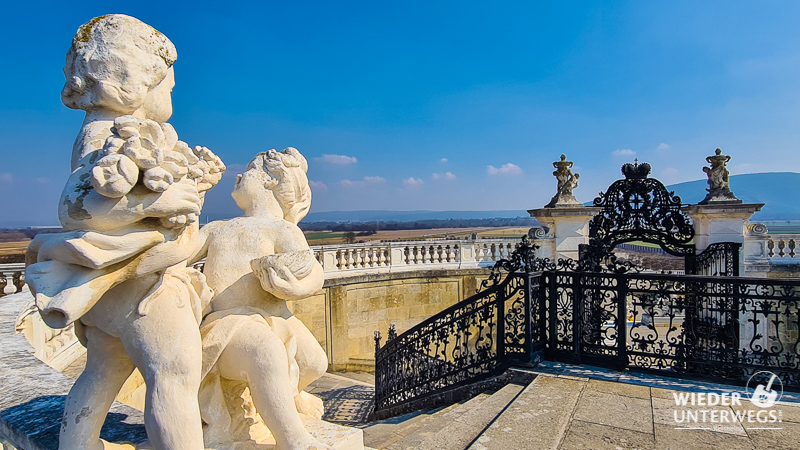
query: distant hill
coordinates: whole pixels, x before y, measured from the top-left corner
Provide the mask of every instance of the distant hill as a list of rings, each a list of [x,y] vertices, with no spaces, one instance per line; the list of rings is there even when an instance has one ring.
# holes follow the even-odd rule
[[[765,203],[764,208],[752,217],[756,220],[800,220],[800,196],[795,194],[800,194],[800,173],[784,172],[765,173],[734,175],[730,177],[731,188],[737,197],[748,203]],[[361,222],[384,221],[406,222],[427,220],[521,218],[530,217],[526,210],[456,211],[433,211],[425,210],[403,211],[377,210],[310,212],[303,222],[308,223],[331,222]],[[681,197],[682,203],[693,204],[702,200],[706,194],[707,183],[705,179],[666,186]],[[237,216],[242,212],[236,208],[231,212],[203,214],[202,221],[218,220]]]
[[[796,220],[800,218],[800,173],[784,172],[745,174],[730,176],[729,181],[731,189],[735,195],[746,203],[765,203],[761,211],[754,214],[753,219],[760,220]],[[693,204],[702,200],[706,196],[707,180],[698,180],[666,186],[670,190],[674,190],[676,194],[680,196],[683,203]]]
[[[748,203],[766,203],[762,210],[753,215],[754,220],[800,220],[800,173],[786,172],[733,175],[729,179],[732,190],[737,197]],[[355,222],[388,221],[402,222],[428,220],[469,219],[520,218],[530,217],[526,210],[458,211],[436,211],[418,210],[414,211],[360,210],[349,211],[311,212],[303,221],[307,223],[316,222]],[[706,196],[707,180],[690,181],[667,186],[668,189],[675,192],[685,204],[695,204]]]

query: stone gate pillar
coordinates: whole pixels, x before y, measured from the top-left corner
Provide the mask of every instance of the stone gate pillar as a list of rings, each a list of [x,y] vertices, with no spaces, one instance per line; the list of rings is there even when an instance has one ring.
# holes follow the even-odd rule
[[[573,162],[567,160],[566,155],[562,154],[559,161],[553,162],[553,166],[556,170],[552,173],[557,179],[557,191],[551,200],[544,208],[529,210],[529,214],[550,230],[545,236],[537,238],[536,244],[540,246],[538,256],[556,261],[561,258],[579,259],[579,244],[588,244],[588,224],[592,217],[600,211],[601,207],[585,207],[573,196],[573,190],[577,188],[580,175],[572,172]]]
[[[741,276],[751,276],[755,275],[746,272],[747,267],[744,263],[746,258],[751,258],[746,254],[750,248],[745,241],[749,236],[748,226],[750,217],[762,208],[765,204],[724,203],[688,205],[682,209],[693,219],[695,232],[694,241],[698,255],[711,244],[719,242],[733,242],[742,244],[739,263]]]
[[[548,207],[529,210],[530,216],[535,218],[549,229],[548,237],[535,241],[541,247],[540,256],[549,257],[555,261],[559,258],[571,258],[577,261],[579,256],[578,250],[580,244],[587,244],[589,231],[588,226],[589,221],[602,209],[598,207],[571,206],[567,207]]]

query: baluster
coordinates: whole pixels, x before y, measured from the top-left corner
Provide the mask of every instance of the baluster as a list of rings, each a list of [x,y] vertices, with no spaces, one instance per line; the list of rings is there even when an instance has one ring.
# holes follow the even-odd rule
[[[370,247],[366,249],[365,260],[365,266],[369,268],[375,267],[374,266],[374,251],[375,251],[374,247]]]
[[[7,279],[5,274],[1,272],[0,273],[0,297],[5,296],[5,289],[7,285]]]
[[[12,282],[15,287],[16,288],[15,293],[19,293],[21,292],[23,288],[25,283],[24,276],[24,272],[22,271],[15,271],[13,274]]]
[[[780,257],[784,257],[785,255],[784,249],[785,247],[785,242],[782,238],[778,243],[779,252],[778,253]]]
[[[770,239],[767,242],[767,252],[769,257],[774,257],[775,255],[775,244],[774,240]]]
[[[343,252],[341,250],[337,250],[335,256],[335,260],[337,269],[342,270],[343,268],[343,259],[342,254]]]
[[[386,254],[386,250],[383,248],[378,247],[377,252],[378,250],[378,256],[377,263],[379,267],[381,267],[385,266],[387,261]]]
[[[346,250],[346,256],[347,258],[346,263],[346,268],[351,269],[355,268],[355,264],[354,251],[355,250],[349,249]]]
[[[496,261],[498,259],[498,255],[497,248],[496,244],[492,243],[490,249],[490,256],[492,261]]]
[[[360,249],[355,249],[353,250],[354,256],[354,267],[357,268],[363,268],[364,266],[364,260],[363,255],[364,249],[362,248],[358,248]]]
[[[408,246],[405,246],[403,251],[404,259],[405,264],[410,264],[410,259],[411,261],[412,255],[410,249]]]
[[[796,243],[794,239],[790,239],[788,243],[789,251],[789,255],[792,259],[793,258],[796,256],[796,252],[795,249]]]

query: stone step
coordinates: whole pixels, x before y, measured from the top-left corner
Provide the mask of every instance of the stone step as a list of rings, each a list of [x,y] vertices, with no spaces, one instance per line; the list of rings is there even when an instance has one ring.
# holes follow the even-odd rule
[[[433,416],[422,426],[409,432],[399,440],[385,448],[385,450],[395,450],[416,449],[420,448],[420,442],[424,440],[432,434],[440,430],[456,417],[458,417],[466,411],[464,408],[472,408],[491,396],[490,394],[485,393],[481,393],[469,400],[452,405],[453,407],[446,411],[441,411]]]
[[[510,383],[491,395],[483,394],[477,396],[444,415],[437,422],[433,422],[409,435],[386,450],[393,450],[429,449],[434,450],[463,450],[493,421],[504,411],[526,386]]]
[[[539,374],[493,422],[469,448],[471,450],[501,449],[505,450],[526,449],[557,449],[571,421],[579,398],[588,381],[586,378],[570,377],[558,377]]]
[[[374,422],[361,426],[364,434],[364,442],[366,446],[380,449],[384,449],[408,435],[440,417],[450,411],[460,406],[460,402],[455,404],[430,410],[426,410],[418,411],[387,419]]]

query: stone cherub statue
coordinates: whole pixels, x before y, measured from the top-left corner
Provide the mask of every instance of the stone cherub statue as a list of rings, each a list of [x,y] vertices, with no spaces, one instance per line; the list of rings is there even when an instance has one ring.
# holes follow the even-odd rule
[[[706,188],[708,192],[706,196],[699,204],[717,203],[721,202],[730,203],[741,203],[742,201],[737,198],[730,189],[729,182],[729,172],[726,165],[732,158],[728,155],[723,155],[721,149],[717,148],[714,155],[706,157],[706,161],[710,164],[710,167],[703,167],[703,171],[707,174],[709,188]]]
[[[579,174],[573,174],[571,170],[574,162],[566,160],[566,155],[562,154],[559,161],[553,162],[553,166],[557,169],[552,173],[557,179],[557,193],[545,207],[547,208],[571,206],[580,206],[581,204],[573,194],[573,190],[578,187]]]
[[[65,233],[37,236],[28,249],[26,278],[45,322],[52,327],[64,327],[75,321],[87,351],[87,365],[67,397],[60,435],[60,449],[133,448],[100,441],[100,429],[117,392],[136,367],[146,381],[145,423],[150,443],[155,449],[204,449],[198,396],[202,367],[202,345],[198,325],[212,294],[201,273],[187,266],[186,260],[197,249],[198,219],[205,192],[218,182],[225,168],[220,159],[204,147],[189,148],[167,122],[172,113],[171,93],[174,83],[175,47],[164,35],[133,17],[108,14],[81,25],[67,54],[62,99],[66,106],[87,112],[74,146],[71,160],[72,172],[63,192],[58,214]]]
[[[201,391],[201,408],[206,428],[206,445],[215,448],[264,438],[257,430],[261,417],[281,449],[325,448],[307,432],[298,412],[319,420],[323,412],[321,399],[304,392],[305,387],[325,373],[328,364],[325,352],[305,325],[290,313],[286,300],[300,300],[318,292],[323,286],[323,269],[310,250],[304,235],[297,225],[310,209],[311,193],[306,175],[307,161],[294,147],[280,152],[273,150],[258,154],[249,164],[246,171],[238,176],[232,196],[244,213],[243,217],[210,223],[201,229],[202,246],[194,258],[207,257],[204,270],[209,285],[217,293],[211,303],[212,312],[202,322],[204,379]],[[252,405],[259,415],[253,414]]]

